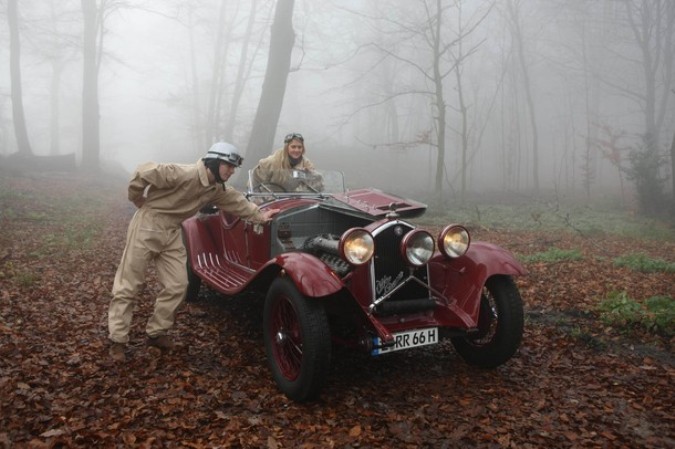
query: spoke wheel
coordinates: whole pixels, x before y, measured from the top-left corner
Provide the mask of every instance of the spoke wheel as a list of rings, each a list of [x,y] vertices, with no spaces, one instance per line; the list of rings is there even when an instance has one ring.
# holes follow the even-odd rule
[[[514,282],[509,276],[492,276],[486,281],[481,298],[478,322],[478,331],[466,337],[452,337],[452,343],[459,354],[470,364],[485,368],[494,368],[504,363],[514,355],[521,343],[524,325],[524,319],[522,299]]]
[[[330,334],[325,310],[320,300],[304,297],[289,278],[283,277],[275,280],[270,287],[265,302],[263,322],[265,346],[269,365],[279,389],[291,399],[301,402],[316,398],[323,386],[330,364],[331,349]]]

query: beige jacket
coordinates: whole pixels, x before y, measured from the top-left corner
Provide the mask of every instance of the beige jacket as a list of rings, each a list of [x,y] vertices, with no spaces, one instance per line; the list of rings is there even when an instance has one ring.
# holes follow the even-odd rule
[[[150,162],[140,165],[134,172],[128,187],[128,199],[133,202],[146,194],[146,200],[142,207],[152,213],[155,218],[156,223],[166,229],[178,227],[186,219],[194,215],[203,207],[207,205],[213,205],[236,216],[258,223],[264,222],[259,209],[254,203],[248,201],[243,194],[233,188],[219,183],[209,184],[206,167],[201,160],[194,164],[161,164]]]
[[[272,155],[260,160],[253,172],[253,180],[254,186],[263,183],[270,183],[285,187],[289,180],[290,169],[313,171],[314,167],[313,163],[303,155],[302,160],[295,167],[291,166],[288,155],[284,148],[276,150]]]

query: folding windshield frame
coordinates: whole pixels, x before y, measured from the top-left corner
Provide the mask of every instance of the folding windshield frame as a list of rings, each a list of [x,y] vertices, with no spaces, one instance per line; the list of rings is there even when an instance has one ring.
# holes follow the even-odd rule
[[[315,192],[310,190],[304,191],[294,191],[290,192],[282,191],[276,191],[270,188],[260,191],[261,190],[254,191],[253,170],[248,170],[247,190],[246,194],[247,198],[264,202],[287,198],[296,198],[301,197],[308,198],[327,198],[337,194],[344,194],[346,191],[344,181],[344,175],[341,171],[333,170],[313,170],[317,173],[321,175],[324,186],[324,190]],[[263,186],[265,184],[257,184]]]

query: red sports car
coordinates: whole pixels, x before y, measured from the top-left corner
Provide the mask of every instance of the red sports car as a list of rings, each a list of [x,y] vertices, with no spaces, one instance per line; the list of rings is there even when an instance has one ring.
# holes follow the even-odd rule
[[[513,356],[521,342],[524,324],[522,299],[512,277],[525,274],[525,269],[508,251],[489,243],[472,241],[466,227],[450,223],[436,236],[408,221],[425,213],[426,205],[374,189],[345,190],[342,172],[320,171],[315,173],[290,172],[277,183],[256,183],[250,175],[247,196],[264,208],[280,208],[270,225],[255,225],[221,212],[199,215],[183,222],[184,239],[188,252],[189,289],[195,293],[203,284],[230,297],[250,290],[264,293],[263,330],[266,352],[273,377],[281,391],[294,401],[306,401],[319,396],[328,372],[333,344],[345,344],[377,356],[395,351],[435,344],[449,337],[460,356],[470,364],[490,368],[503,364]]]

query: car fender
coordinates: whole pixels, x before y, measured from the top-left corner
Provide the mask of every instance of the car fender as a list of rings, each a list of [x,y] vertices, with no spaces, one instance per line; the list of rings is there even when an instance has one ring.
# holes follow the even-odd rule
[[[431,285],[449,299],[453,308],[457,307],[469,316],[473,322],[477,323],[482,288],[489,277],[496,275],[518,276],[527,274],[527,270],[522,265],[510,252],[498,246],[485,242],[473,242],[465,255],[457,258],[449,259],[439,253],[430,260],[429,267]]]
[[[314,256],[306,253],[298,252],[287,252],[279,255],[274,259],[266,264],[266,268],[269,264],[274,264],[281,268],[281,275],[289,276],[302,294],[309,297],[323,297],[336,293],[344,287],[342,280],[323,262]]]
[[[495,274],[501,274],[515,276],[528,274],[526,270],[520,262],[507,250],[499,246],[489,243],[480,241],[472,243],[464,256],[450,260],[450,265],[465,266],[483,266],[486,270],[479,270],[478,274],[483,275],[483,278],[478,280],[482,285],[486,279]]]

